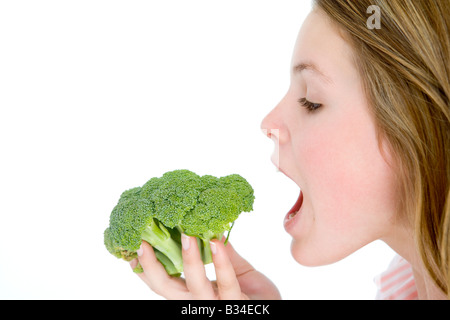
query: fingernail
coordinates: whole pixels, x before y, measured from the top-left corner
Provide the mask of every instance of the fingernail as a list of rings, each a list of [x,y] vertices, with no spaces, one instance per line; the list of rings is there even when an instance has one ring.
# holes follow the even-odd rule
[[[218,253],[217,252],[217,247],[215,243],[211,241],[210,240],[210,244],[211,252],[214,254]]]
[[[142,243],[140,247],[137,251],[136,251],[138,256],[142,256],[143,252]]]
[[[137,268],[136,267],[138,263],[137,259],[134,259],[129,262],[131,269]]]
[[[189,237],[184,234],[183,233],[181,237],[182,245],[183,248],[186,252],[189,249],[190,245],[190,241]]]

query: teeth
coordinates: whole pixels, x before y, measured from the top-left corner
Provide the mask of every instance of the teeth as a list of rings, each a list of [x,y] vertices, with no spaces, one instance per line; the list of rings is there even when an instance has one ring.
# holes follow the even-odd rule
[[[298,212],[297,210],[296,212],[294,212],[288,215],[288,221],[294,217]]]

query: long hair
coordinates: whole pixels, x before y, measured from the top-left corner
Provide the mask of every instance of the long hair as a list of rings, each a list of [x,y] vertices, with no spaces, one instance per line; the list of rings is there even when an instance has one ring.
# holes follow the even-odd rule
[[[450,1],[443,0],[314,0],[314,6],[323,10],[338,27],[345,40],[349,41],[354,50],[355,60],[363,81],[367,97],[375,120],[380,141],[383,137],[388,143],[394,156],[402,198],[400,202],[402,212],[414,226],[416,243],[424,264],[435,283],[450,297],[450,157]],[[373,5],[377,5],[380,11],[379,28],[369,28],[367,22],[371,15],[367,8]]]

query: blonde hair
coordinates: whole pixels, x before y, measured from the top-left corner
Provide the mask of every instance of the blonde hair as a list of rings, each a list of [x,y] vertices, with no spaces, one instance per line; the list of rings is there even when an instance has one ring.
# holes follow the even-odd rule
[[[394,156],[398,172],[400,188],[402,193],[401,207],[415,227],[415,239],[424,264],[432,278],[449,298],[450,276],[450,149],[450,6],[447,0],[314,0],[314,6],[324,11],[331,20],[338,25],[344,37],[353,47],[356,61],[377,126],[380,142],[382,137],[388,142]],[[371,14],[366,12],[370,5],[376,5],[380,10],[380,28],[368,28],[367,21]]]

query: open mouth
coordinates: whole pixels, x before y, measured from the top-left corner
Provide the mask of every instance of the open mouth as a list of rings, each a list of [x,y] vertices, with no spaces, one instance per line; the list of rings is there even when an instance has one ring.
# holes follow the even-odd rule
[[[294,218],[297,213],[299,212],[302,205],[303,199],[303,194],[301,190],[300,189],[300,193],[296,202],[292,208],[290,209],[285,218],[285,223]]]

